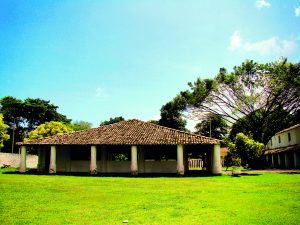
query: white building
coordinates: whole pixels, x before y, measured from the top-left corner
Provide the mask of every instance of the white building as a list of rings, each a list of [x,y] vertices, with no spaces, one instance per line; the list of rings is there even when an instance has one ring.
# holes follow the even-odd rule
[[[264,152],[268,166],[275,168],[288,168],[286,169],[300,168],[300,123],[289,128],[283,130],[277,133],[272,137],[268,143],[265,151]]]

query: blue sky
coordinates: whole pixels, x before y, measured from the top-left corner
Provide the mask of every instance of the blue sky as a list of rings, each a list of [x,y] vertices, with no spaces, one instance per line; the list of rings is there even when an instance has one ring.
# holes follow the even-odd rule
[[[206,78],[215,76],[221,66],[231,71],[234,65],[239,65],[248,58],[262,63],[278,60],[280,56],[287,57],[292,62],[300,62],[300,1],[245,0],[209,1],[202,0],[168,1],[128,1],[64,0],[60,1],[34,0],[0,0],[0,98],[9,95],[22,99],[29,97],[39,97],[59,106],[59,112],[74,120],[90,121],[95,126],[111,117],[122,116],[128,119],[137,118],[145,121],[159,118],[161,106],[172,99],[177,93],[188,88],[187,83],[195,80],[199,77]]]

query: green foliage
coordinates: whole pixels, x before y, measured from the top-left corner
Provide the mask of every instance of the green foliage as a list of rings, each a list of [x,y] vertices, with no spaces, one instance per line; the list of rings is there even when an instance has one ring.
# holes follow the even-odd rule
[[[126,120],[121,116],[118,117],[110,118],[109,120],[101,122],[100,125],[100,126],[105,125],[107,125],[115,123]]]
[[[35,128],[39,125],[46,122],[53,121],[59,121],[65,123],[69,123],[72,121],[68,119],[63,115],[57,112],[58,106],[52,105],[54,104],[50,104],[50,101],[46,101],[38,98],[34,99],[32,98],[28,98],[24,100],[23,107],[23,113],[24,111],[23,118],[24,118],[28,128],[28,130],[31,130]]]
[[[222,119],[222,117],[218,115],[212,115],[206,120],[201,121],[203,122],[197,123],[195,127],[196,131],[195,133],[209,137],[210,135],[210,128],[211,130],[211,137],[213,138],[222,139],[227,133],[227,131],[229,127],[224,119]]]
[[[235,166],[241,166],[241,160],[237,152],[235,144],[229,139],[226,136],[224,139],[224,143],[226,147],[227,145],[228,152],[224,159],[224,163],[227,171],[228,167]]]
[[[187,104],[186,109],[193,115],[199,116],[204,113],[211,113],[220,116],[227,121],[233,124],[237,122],[233,136],[239,132],[243,132],[251,134],[255,140],[266,144],[270,138],[277,132],[296,123],[300,122],[299,112],[300,108],[300,63],[292,64],[285,59],[280,61],[264,64],[260,64],[251,60],[247,60],[240,65],[235,67],[233,72],[227,73],[226,69],[221,68],[220,73],[212,80],[203,80],[199,79],[193,83],[189,83],[190,89],[180,93],[186,100]]]
[[[7,132],[9,128],[9,126],[5,124],[4,124],[3,120],[3,116],[4,115],[0,114],[0,151],[3,146],[3,142],[9,139],[10,137],[7,133]]]
[[[237,155],[241,158],[243,167],[247,164],[249,164],[252,168],[257,166],[255,164],[258,162],[259,158],[262,154],[262,150],[264,149],[264,144],[255,141],[249,137],[242,133],[238,133],[236,136],[235,141],[235,147]]]
[[[70,126],[68,126],[62,123],[62,122],[50,121],[52,122],[47,122],[38,126],[38,127],[30,132],[29,132],[27,140],[30,139],[34,139],[56,135],[60,135],[66,133],[71,132],[73,131]]]
[[[48,101],[43,100],[38,98],[28,98],[23,101],[19,99],[15,98],[11,96],[7,96],[0,99],[0,111],[3,115],[3,121],[8,125],[15,128],[15,141],[21,141],[30,131],[34,129],[39,125],[46,122],[53,121],[58,121],[66,123],[72,121],[68,119],[63,115],[57,112],[58,107],[52,104]],[[11,143],[5,143],[5,149],[7,146],[11,146]],[[12,129],[9,130],[9,135],[12,136]]]
[[[71,126],[72,130],[77,131],[86,130],[91,128],[92,126],[92,124],[88,122],[84,121],[77,121],[73,122],[71,125],[70,123],[70,128]]]
[[[181,111],[185,109],[186,104],[186,100],[183,96],[179,95],[178,95],[171,101],[162,106],[161,110],[161,117],[159,121],[159,125],[164,126],[171,128],[185,131],[186,130],[185,125],[186,127],[186,120],[184,120],[181,114]]]
[[[158,125],[159,125],[159,121],[157,120],[150,120],[147,122],[152,123]]]
[[[115,161],[128,161],[129,160],[127,156],[125,154],[119,153],[113,153],[112,156],[112,160]]]

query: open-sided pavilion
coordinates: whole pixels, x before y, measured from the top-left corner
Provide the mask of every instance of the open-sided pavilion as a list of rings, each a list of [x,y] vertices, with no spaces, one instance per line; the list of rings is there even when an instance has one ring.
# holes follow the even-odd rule
[[[214,175],[221,175],[220,148],[220,142],[219,140],[195,134],[181,131],[138,120],[129,120],[86,130],[16,143],[21,147],[20,172],[26,172],[26,152],[28,148],[36,148],[38,151],[38,170],[51,173],[62,172],[90,172],[91,174],[104,173],[130,173],[133,175],[149,173],[177,173],[183,176],[188,169],[188,155],[200,155],[205,165],[206,171]]]

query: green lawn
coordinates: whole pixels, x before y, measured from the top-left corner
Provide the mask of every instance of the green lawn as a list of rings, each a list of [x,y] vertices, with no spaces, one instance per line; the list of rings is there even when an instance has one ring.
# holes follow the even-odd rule
[[[193,224],[300,224],[300,174],[278,174],[264,173],[257,176],[249,176],[233,177],[226,175],[215,177],[170,177],[142,178],[120,177],[91,177],[48,175],[0,174],[0,225],[7,224],[122,224],[122,220],[128,220],[130,224],[178,224],[182,225]]]

